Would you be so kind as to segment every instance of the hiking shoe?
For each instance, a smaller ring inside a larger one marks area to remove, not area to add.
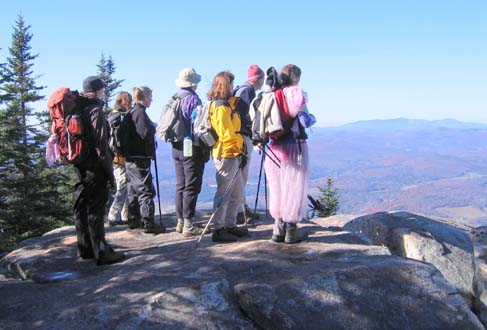
[[[243,224],[245,223],[245,219],[244,212],[239,212],[237,215],[237,219],[236,223],[239,224]]]
[[[231,228],[225,228],[226,231],[231,234],[238,237],[244,237],[249,236],[249,233],[248,228],[244,227],[239,227],[235,226]]]
[[[175,231],[179,233],[183,233],[184,224],[182,223],[177,223],[175,230]]]
[[[237,241],[237,237],[229,232],[222,228],[215,230],[212,235],[212,240],[213,242],[226,243],[236,242]]]
[[[131,229],[136,229],[141,227],[141,225],[140,221],[136,222],[137,221],[130,221],[129,219],[128,223],[128,227]]]
[[[188,237],[199,236],[202,234],[203,230],[199,228],[194,226],[190,227],[184,226],[182,231],[182,235],[185,237]]]
[[[94,258],[94,254],[92,249],[87,247],[83,247],[78,245],[78,256],[82,259],[92,259]]]
[[[292,224],[287,224],[286,228],[286,232],[284,242],[287,244],[292,244],[301,242],[307,239],[307,233],[298,230],[297,226]]]
[[[254,214],[253,210],[252,210],[247,206],[249,205],[245,205],[247,216],[254,220],[258,220],[259,218],[259,214],[257,212]]]
[[[144,233],[148,234],[152,234],[156,235],[167,232],[165,227],[161,225],[162,226],[156,226],[155,225],[148,227],[144,228]]]
[[[279,243],[283,243],[285,239],[286,231],[287,224],[280,219],[276,219],[273,226],[273,234],[271,238],[272,241]]]
[[[273,234],[271,238],[271,240],[277,243],[283,243],[285,240],[285,236],[277,235]]]
[[[126,220],[108,220],[109,227],[110,226],[125,225],[129,222]]]
[[[248,212],[247,211],[247,215],[246,219],[245,216],[244,212],[239,212],[237,215],[237,222],[235,223],[242,225],[240,224],[250,223],[258,219],[259,218],[257,214],[256,214],[255,218],[252,213]]]
[[[91,253],[92,254],[81,254],[80,252],[79,257],[79,258],[84,259],[93,259],[94,257],[95,256]]]
[[[114,250],[110,249],[106,251],[101,251],[100,250],[98,259],[96,261],[96,265],[104,265],[116,263],[121,261],[125,259],[125,257],[124,253],[120,252],[112,251]]]

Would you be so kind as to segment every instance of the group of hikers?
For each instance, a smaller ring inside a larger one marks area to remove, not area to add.
[[[254,149],[259,149],[265,156],[263,163],[269,186],[269,211],[274,220],[272,241],[279,243],[297,243],[306,239],[306,234],[297,228],[297,224],[305,215],[309,163],[306,128],[316,122],[306,107],[307,95],[299,85],[302,70],[297,66],[289,63],[279,72],[273,66],[264,71],[257,65],[250,65],[246,83],[234,87],[234,75],[228,71],[219,72],[214,78],[207,94],[208,101],[204,104],[196,92],[201,76],[191,67],[180,71],[176,84],[179,89],[173,97],[178,99],[178,112],[186,130],[184,140],[171,140],[176,180],[174,200],[177,219],[176,231],[185,237],[202,236],[203,230],[194,224],[197,199],[201,189],[205,164],[211,156],[215,166],[217,188],[213,202],[212,227],[212,241],[220,243],[230,243],[249,235],[248,227],[239,225],[254,219],[245,201],[244,189],[248,178],[250,160]],[[155,219],[155,192],[150,163],[156,159],[155,135],[162,137],[159,124],[152,122],[146,111],[152,103],[152,90],[147,87],[135,87],[132,94],[123,91],[118,94],[111,113],[106,119],[103,110],[104,83],[98,76],[89,76],[83,82],[83,97],[88,99],[80,113],[93,150],[88,157],[74,166],[76,174],[74,216],[79,257],[94,260],[99,265],[115,263],[124,260],[124,254],[113,250],[105,239],[104,220],[110,185],[116,191],[108,215],[108,225],[128,224],[129,229],[141,228],[145,233],[156,234],[166,233],[164,223]],[[209,147],[194,134],[196,120],[206,110],[208,120],[215,137],[215,143]]]

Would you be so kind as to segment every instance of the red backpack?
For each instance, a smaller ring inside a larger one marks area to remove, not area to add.
[[[75,165],[78,165],[87,159],[90,153],[90,150],[82,116],[83,104],[84,97],[80,96],[78,92],[65,87],[61,87],[51,94],[47,104],[53,124],[51,131],[57,137],[58,143],[58,147],[61,159]]]

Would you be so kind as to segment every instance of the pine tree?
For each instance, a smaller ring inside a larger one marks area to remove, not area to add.
[[[318,211],[318,217],[326,217],[334,215],[338,212],[339,208],[339,201],[340,195],[339,197],[338,189],[334,188],[334,183],[332,178],[327,178],[326,187],[318,187],[318,188],[322,194],[318,200],[323,205],[323,210]]]
[[[0,93],[3,103],[0,109],[0,178],[1,185],[0,194],[0,233],[3,237],[0,244],[0,250],[10,249],[15,242],[21,239],[41,234],[61,224],[68,220],[70,204],[65,202],[64,191],[69,181],[69,169],[61,168],[50,169],[46,167],[44,143],[47,139],[48,134],[46,129],[48,116],[46,111],[36,113],[32,107],[32,103],[42,100],[44,96],[39,93],[46,87],[37,85],[33,73],[33,60],[37,58],[38,54],[33,55],[29,44],[33,35],[29,33],[30,25],[25,24],[23,17],[19,14],[16,24],[13,28],[12,41],[7,61],[0,71]]]
[[[98,70],[98,74],[104,83],[105,87],[104,98],[104,111],[106,114],[110,111],[109,106],[116,89],[119,88],[124,80],[118,80],[112,77],[116,70],[115,63],[110,55],[107,59],[102,52],[99,63],[97,65]]]

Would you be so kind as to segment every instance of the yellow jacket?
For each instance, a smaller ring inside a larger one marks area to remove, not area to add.
[[[212,158],[235,158],[242,154],[244,149],[244,141],[242,136],[239,132],[241,128],[241,121],[236,106],[239,100],[238,98],[232,96],[227,100],[218,99],[212,102],[209,109],[210,119],[211,124],[218,136],[218,142],[213,146],[212,153]]]

